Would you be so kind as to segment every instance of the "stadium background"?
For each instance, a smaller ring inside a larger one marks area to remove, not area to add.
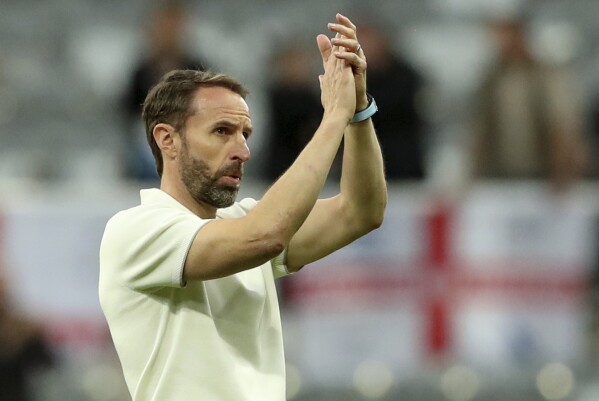
[[[257,174],[268,117],[263,95],[269,72],[269,55],[277,38],[298,36],[312,41],[338,10],[353,18],[368,11],[397,29],[397,51],[407,55],[430,79],[426,108],[432,127],[427,155],[429,173],[425,182],[392,185],[387,220],[381,229],[286,281],[280,281],[289,375],[290,400],[560,400],[583,401],[599,400],[599,378],[596,372],[597,343],[594,337],[593,274],[597,266],[596,226],[599,189],[594,179],[586,179],[566,195],[556,198],[540,182],[481,182],[460,194],[461,140],[467,124],[468,100],[491,54],[483,24],[485,15],[510,12],[524,4],[531,13],[536,52],[549,61],[568,64],[575,70],[586,106],[599,89],[599,2],[590,0],[495,0],[255,1],[190,2],[189,46],[207,57],[222,70],[236,75],[253,90],[249,101],[255,128],[253,157],[241,195],[259,197],[268,185]],[[149,1],[50,0],[45,2],[4,0],[0,8],[0,253],[16,309],[43,322],[59,363],[50,373],[35,379],[39,400],[120,401],[128,398],[97,302],[97,249],[104,222],[114,211],[134,204],[142,183],[122,179],[119,163],[124,142],[117,101],[143,45],[143,22],[149,13]]]

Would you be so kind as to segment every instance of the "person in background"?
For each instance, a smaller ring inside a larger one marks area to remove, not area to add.
[[[549,181],[556,191],[565,190],[584,173],[585,158],[579,106],[576,92],[566,70],[561,67],[548,65],[534,57],[527,43],[526,24],[522,18],[493,19],[488,25],[498,45],[497,61],[484,78],[473,103],[473,131],[470,152],[473,179],[539,179]]]
[[[273,80],[267,88],[266,95],[270,114],[269,133],[265,141],[265,161],[262,176],[272,182],[286,171],[309,141],[320,122],[322,111],[317,84],[310,54],[302,43],[286,43],[277,47],[272,56],[272,64],[274,68]]]
[[[420,181],[426,177],[425,159],[426,153],[426,123],[422,113],[419,100],[426,83],[424,77],[410,62],[395,51],[393,39],[394,33],[389,29],[385,29],[383,24],[365,15],[363,22],[357,24],[357,30],[360,36],[360,40],[367,52],[368,62],[368,88],[379,106],[379,111],[373,118],[385,160],[386,176],[389,181]]]
[[[132,72],[123,100],[128,138],[127,142],[130,153],[125,156],[126,177],[142,180],[158,180],[155,170],[153,158],[147,147],[140,114],[143,102],[150,88],[157,83],[162,76],[169,71],[177,69],[189,69],[204,70],[208,67],[205,62],[188,51],[185,46],[185,34],[186,20],[188,12],[181,2],[171,0],[163,3],[158,7],[149,20],[147,26],[147,48],[144,56],[140,59]]]
[[[39,324],[20,315],[10,306],[5,273],[0,270],[0,401],[32,401],[35,374],[51,367],[54,362],[54,358],[44,339],[42,329]]]
[[[595,179],[599,178],[599,157],[599,88],[597,84],[595,89],[592,93],[589,103],[588,114],[588,124],[590,132],[591,153],[593,157],[589,157],[589,174],[591,178]]]

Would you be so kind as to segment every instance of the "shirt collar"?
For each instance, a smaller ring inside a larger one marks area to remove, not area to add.
[[[164,207],[172,207],[195,215],[192,211],[187,208],[170,195],[158,188],[141,189],[140,192],[141,205],[156,205]],[[217,209],[216,218],[219,219],[227,218],[232,207],[227,208]]]
[[[182,211],[192,213],[191,211],[167,193],[157,188],[151,188],[149,189],[144,189],[140,190],[141,205],[157,205],[165,207],[171,207],[176,208]]]

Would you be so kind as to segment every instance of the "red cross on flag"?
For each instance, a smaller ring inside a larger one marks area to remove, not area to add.
[[[285,283],[291,327],[286,332],[291,344],[288,356],[314,380],[328,383],[347,380],[355,367],[365,360],[375,360],[384,363],[399,377],[437,362],[457,361],[486,369],[509,369],[515,365],[557,360],[569,362],[581,358],[584,352],[585,310],[588,271],[593,261],[593,209],[583,207],[575,200],[561,204],[528,192],[506,195],[492,191],[475,194],[458,207],[412,199],[395,199],[390,204],[383,227],[362,240],[313,266],[308,266]]]

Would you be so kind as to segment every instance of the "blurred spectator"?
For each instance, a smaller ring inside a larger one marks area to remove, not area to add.
[[[39,370],[51,366],[53,359],[43,339],[41,328],[34,322],[28,320],[14,312],[9,306],[7,292],[7,285],[4,277],[0,271],[0,401],[28,401],[32,400],[34,385],[32,379]]]
[[[158,180],[153,157],[148,146],[141,119],[141,107],[148,91],[166,72],[175,69],[196,69],[203,70],[207,68],[206,64],[185,49],[184,37],[187,11],[179,1],[166,1],[150,18],[147,28],[148,47],[145,55],[138,63],[131,75],[128,87],[124,96],[124,110],[126,110],[128,139],[127,144],[132,153],[126,155],[126,175],[132,178],[144,180]]]
[[[594,366],[599,366],[599,218],[595,218],[594,243],[595,248],[594,259],[594,263],[591,270],[589,279],[590,283],[589,300],[589,331],[588,333],[589,357]]]
[[[581,114],[575,92],[564,67],[545,64],[534,57],[527,44],[525,22],[520,18],[492,20],[489,26],[497,41],[498,49],[497,60],[484,79],[474,101],[474,136],[471,151],[473,174],[475,178],[526,179],[548,179],[556,190],[564,190],[582,174],[584,162],[581,127]]]
[[[373,117],[385,161],[387,180],[419,180],[425,177],[424,158],[424,142],[425,126],[418,109],[417,100],[424,83],[422,76],[405,60],[394,53],[389,40],[392,35],[380,28],[379,23],[362,23],[358,25],[360,42],[368,58],[368,91],[376,100],[379,110]],[[306,144],[317,127],[322,113],[318,91],[317,73],[310,66],[311,57],[305,47],[296,44],[284,47],[275,52],[273,65],[276,69],[274,81],[268,89],[267,95],[271,113],[271,133],[266,146],[268,171],[265,172],[267,178],[275,179],[288,168]],[[338,160],[332,168],[331,175],[340,174]]]
[[[380,22],[363,22],[357,25],[357,29],[361,44],[368,59],[368,91],[374,96],[379,108],[378,113],[373,116],[373,120],[383,152],[385,163],[387,179],[391,181],[396,180],[419,180],[425,177],[424,159],[425,155],[425,124],[418,107],[418,99],[425,83],[420,73],[406,60],[396,54],[392,48],[393,33],[383,29]]]
[[[589,161],[590,166],[589,167],[591,171],[590,172],[593,178],[599,178],[599,162],[596,157],[599,156],[599,88],[597,88],[590,102],[590,108],[589,115],[590,119],[589,124],[590,136],[592,151],[592,156]]]
[[[320,123],[322,112],[316,69],[310,67],[314,58],[305,45],[296,43],[279,47],[275,50],[273,57],[274,77],[266,92],[270,116],[269,136],[266,141],[266,158],[264,176],[273,181],[281,175],[293,162],[309,141]],[[317,52],[315,42],[313,52]]]

